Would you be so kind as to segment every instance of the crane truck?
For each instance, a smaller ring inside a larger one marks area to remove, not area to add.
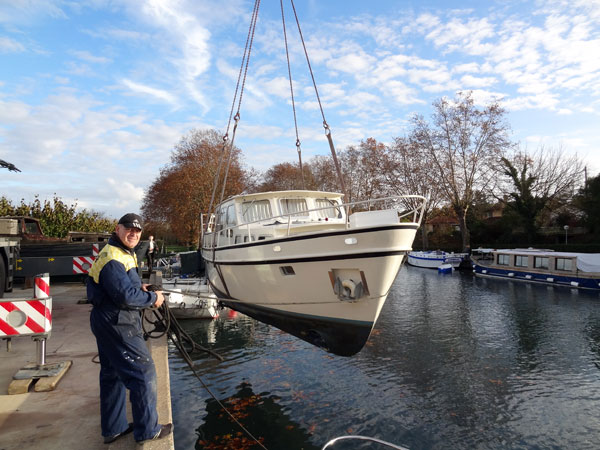
[[[17,227],[18,225],[16,220],[6,219],[0,219],[0,298],[3,298],[5,292],[11,292],[13,280],[16,259],[18,252],[20,239],[18,235]]]

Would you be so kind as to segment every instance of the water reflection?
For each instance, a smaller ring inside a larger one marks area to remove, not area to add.
[[[279,403],[279,398],[268,393],[255,394],[250,384],[245,382],[238,386],[238,391],[232,396],[220,401],[236,420],[224,412],[220,404],[214,399],[206,400],[206,414],[202,424],[197,428],[198,438],[196,445],[196,449],[220,449],[227,448],[241,450],[260,448],[259,442],[267,448],[296,449],[304,449],[308,450],[317,448],[308,442],[308,433],[292,420]],[[251,433],[253,437],[242,431],[236,421],[240,423]]]
[[[267,448],[320,448],[328,439],[345,434],[365,434],[414,449],[461,448],[562,448],[593,449],[600,438],[600,420],[596,417],[600,399],[600,303],[599,294],[500,280],[489,280],[458,273],[442,277],[434,271],[405,267],[400,273],[369,342],[359,354],[349,358],[334,356],[277,330],[241,315],[229,319],[225,313],[218,321],[185,323],[196,340],[221,353],[227,360],[222,363],[197,355],[197,366],[219,399],[245,399],[256,395],[260,402],[250,403],[252,416],[261,422],[256,431],[270,443]],[[215,403],[183,365],[182,359],[172,352],[170,359],[176,447],[180,449],[197,448],[227,448],[214,436],[238,432],[219,416]]]

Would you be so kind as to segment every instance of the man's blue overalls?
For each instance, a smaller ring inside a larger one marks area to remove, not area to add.
[[[141,290],[142,283],[137,271],[137,260],[134,252],[123,246],[114,234],[102,250],[90,270],[87,286],[87,298],[93,305],[90,318],[91,328],[96,338],[101,366],[100,374],[101,434],[106,437],[123,433],[129,426],[126,414],[126,390],[130,390],[130,397],[134,427],[133,432],[136,441],[151,439],[160,431],[156,406],[157,400],[156,373],[153,361],[143,337],[141,322],[141,310],[152,306],[156,300],[156,294]]]

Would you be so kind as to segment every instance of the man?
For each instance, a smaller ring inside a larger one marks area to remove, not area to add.
[[[155,245],[154,239],[152,235],[150,236],[149,237],[149,242],[146,255],[147,257],[148,265],[149,269],[149,273],[152,273],[154,263]]]
[[[142,222],[138,215],[132,213],[122,216],[108,243],[101,251],[89,272],[90,277],[87,284],[88,299],[93,305],[90,317],[91,328],[96,338],[100,362],[100,388],[101,428],[105,443],[112,443],[118,438],[133,431],[134,439],[139,443],[164,438],[172,432],[172,424],[159,425],[156,407],[157,396],[155,367],[143,336],[141,310],[146,308],[160,307],[164,301],[162,291],[149,292],[147,283],[143,285],[137,271],[137,261],[134,249],[141,238]],[[133,423],[129,425],[126,415],[126,390],[129,390],[132,410]]]

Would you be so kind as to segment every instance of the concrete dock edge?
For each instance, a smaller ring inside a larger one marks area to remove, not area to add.
[[[72,360],[72,365],[57,384],[54,390],[46,392],[36,392],[32,389],[22,394],[8,395],[8,388],[13,377],[22,367],[37,362],[36,343],[28,336],[12,338],[8,352],[8,341],[0,340],[0,450],[31,450],[43,448],[47,450],[114,449],[174,450],[173,435],[159,441],[150,442],[142,446],[136,444],[131,433],[108,445],[103,443],[100,427],[99,388],[98,380],[100,365],[94,362],[97,351],[95,339],[90,329],[89,316],[91,305],[81,302],[86,299],[85,286],[81,283],[53,283],[49,289],[53,300],[52,312],[53,326],[46,345],[47,364]],[[157,371],[158,409],[160,423],[172,422],[167,337],[150,339],[149,344]],[[5,298],[31,298],[32,290],[16,287],[12,293],[6,294]],[[128,413],[131,418],[130,408],[128,403]]]

